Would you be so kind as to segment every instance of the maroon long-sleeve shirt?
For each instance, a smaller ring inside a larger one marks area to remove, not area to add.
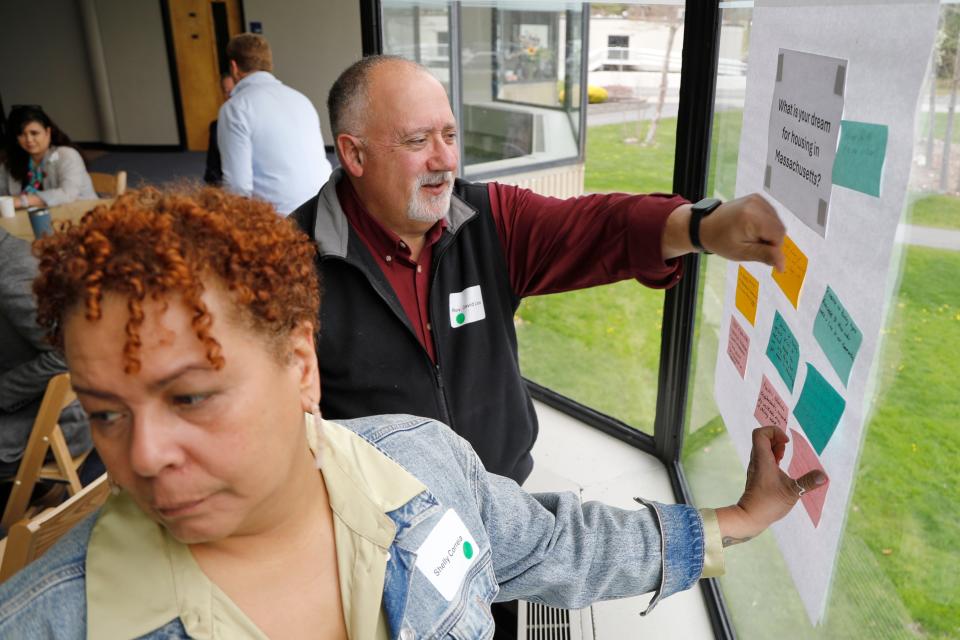
[[[682,276],[682,262],[677,259],[664,261],[661,250],[661,239],[669,213],[688,201],[678,196],[666,194],[631,195],[625,194],[599,194],[567,199],[545,197],[528,190],[508,185],[489,183],[488,188],[492,212],[509,271],[509,279],[514,292],[520,297],[573,290],[634,278],[651,288],[666,288],[675,284]],[[337,184],[338,199],[350,225],[370,251],[394,290],[422,345],[435,363],[435,354],[428,313],[430,265],[434,246],[446,229],[446,220],[439,221],[427,232],[424,245],[416,261],[411,259],[411,251],[401,239],[367,212],[347,178]]]

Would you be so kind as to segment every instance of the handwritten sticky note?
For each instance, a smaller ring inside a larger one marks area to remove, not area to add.
[[[774,268],[772,272],[772,277],[794,307],[798,308],[798,300],[807,269],[808,261],[807,257],[792,240],[788,235],[784,237],[783,251],[786,260],[784,272],[779,272]]]
[[[833,184],[861,192],[879,198],[888,134],[888,127],[884,125],[842,120],[839,144],[832,172],[832,180]]]
[[[802,392],[794,411],[794,415],[818,454],[822,454],[838,425],[845,408],[845,400],[824,378],[813,365],[807,362],[807,373]]]
[[[813,335],[845,386],[848,382],[851,369],[863,339],[863,334],[844,307],[833,290],[828,286],[814,322]]]
[[[790,435],[793,451],[791,461],[788,468],[788,474],[795,479],[813,470],[819,470],[825,474],[825,470],[810,445],[802,435],[791,428]],[[814,526],[818,527],[822,515],[823,507],[829,486],[829,478],[824,486],[808,492],[801,496],[801,500]]]
[[[766,354],[777,369],[788,388],[792,393],[794,385],[799,361],[799,343],[779,312],[777,311],[774,318]]]
[[[758,302],[759,286],[759,281],[748,271],[743,266],[739,266],[735,299],[736,307],[752,325],[755,325],[755,321]]]
[[[750,338],[734,317],[731,316],[727,352],[737,370],[738,370],[742,379],[745,375],[745,371],[748,357]]]
[[[766,376],[762,376],[762,382],[754,414],[759,424],[763,426],[774,425],[786,432],[789,409]]]

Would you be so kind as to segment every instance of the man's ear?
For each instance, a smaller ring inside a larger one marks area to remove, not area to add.
[[[348,173],[354,177],[360,178],[364,172],[365,152],[362,142],[358,138],[349,134],[342,133],[337,136],[336,143],[336,147],[341,164]]]
[[[297,377],[300,393],[302,408],[305,412],[311,412],[313,407],[320,403],[320,381],[319,368],[315,344],[314,327],[313,322],[303,321],[297,325],[291,333],[289,340],[289,349],[290,365]]]
[[[229,60],[229,72],[235,83],[240,81],[240,71],[237,62],[234,60]]]

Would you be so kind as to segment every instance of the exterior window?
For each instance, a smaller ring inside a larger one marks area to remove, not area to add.
[[[949,107],[959,74],[955,67],[960,15],[952,5],[943,5],[934,53],[935,79],[922,90],[915,148],[902,235],[910,240],[898,244],[893,255],[901,270],[892,287],[876,363],[876,391],[868,397],[869,411],[823,622],[812,627],[774,535],[768,534],[726,554],[728,570],[719,583],[737,635],[744,638],[955,638],[960,632],[960,571],[956,551],[960,543],[960,472],[956,461],[960,445],[960,413],[957,409],[958,359],[949,355],[960,346],[960,252],[955,242],[952,249],[923,246],[924,238],[946,238],[960,228],[960,199],[956,194],[960,156],[957,152],[958,126]],[[682,465],[696,504],[717,504],[742,490],[743,467],[714,398],[714,378],[718,355],[726,357],[728,339],[721,331],[727,269],[723,260],[711,255],[701,261],[701,290]],[[725,199],[734,197],[745,100],[747,58],[753,10],[732,2],[723,12],[708,194]],[[950,176],[943,187],[940,175]]]
[[[629,36],[611,35],[608,38],[608,58],[616,60],[619,59],[629,59]]]
[[[462,3],[452,17],[448,4],[437,6],[436,2],[413,3],[399,0],[383,0],[384,52],[408,57],[426,65],[447,88],[452,100],[458,93],[461,101],[453,107],[460,120],[463,171],[470,178],[518,173],[550,163],[581,161],[580,120],[582,21],[581,9],[568,10],[563,2],[542,2],[533,10],[513,8],[516,3],[502,2],[494,6]],[[450,30],[456,30],[460,45],[451,57]],[[454,92],[451,79],[459,85]]]

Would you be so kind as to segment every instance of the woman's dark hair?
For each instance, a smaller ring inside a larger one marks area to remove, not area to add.
[[[12,177],[22,184],[25,183],[29,162],[29,155],[18,143],[17,138],[29,123],[35,122],[51,130],[51,146],[74,146],[69,138],[50,118],[41,107],[34,105],[13,106],[7,121],[7,128],[3,151],[0,162],[6,166]]]

